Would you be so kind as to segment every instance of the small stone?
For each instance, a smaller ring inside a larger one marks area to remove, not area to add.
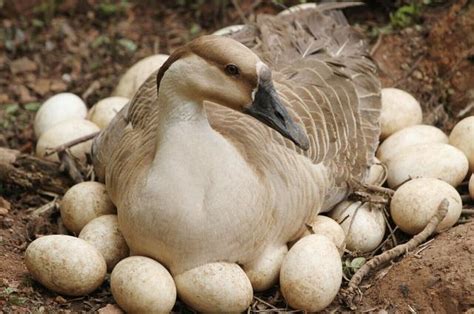
[[[99,309],[98,312],[100,314],[123,314],[124,312],[118,305],[114,304],[108,304],[104,307]]]
[[[35,91],[35,92],[41,96],[43,96],[47,94],[50,90],[50,80],[46,79],[38,79],[33,83],[28,86]]]
[[[60,81],[53,81],[50,86],[51,91],[56,92],[62,92],[66,90],[67,89],[67,85],[64,82]]]
[[[0,216],[4,216],[8,214],[9,210],[5,208],[1,207],[0,208]]]
[[[11,206],[10,202],[9,202],[2,197],[0,197],[0,207],[6,209],[7,211],[11,210]]]
[[[68,301],[66,299],[61,296],[57,296],[55,299],[55,303],[56,302],[60,304],[64,304]]]
[[[418,80],[421,80],[423,78],[423,74],[418,70],[415,70],[413,73],[413,77]]]
[[[36,71],[38,67],[37,64],[26,57],[22,57],[24,58],[17,59],[13,61],[10,65],[10,69],[13,74],[17,74],[19,73]]]

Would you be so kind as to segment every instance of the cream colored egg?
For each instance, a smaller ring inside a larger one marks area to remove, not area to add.
[[[101,100],[94,105],[89,112],[88,119],[98,126],[101,130],[102,129],[106,128],[119,111],[129,102],[129,98],[114,96],[116,97],[109,97]]]
[[[116,88],[113,93],[113,96],[119,96],[127,98],[132,99],[134,95],[139,88],[146,80],[149,76],[160,68],[164,62],[168,59],[169,55],[161,54],[157,54],[145,58],[139,61],[132,66],[121,78]]]
[[[115,214],[116,210],[114,205],[108,195],[104,184],[90,181],[80,183],[73,186],[66,192],[60,203],[60,211],[62,220],[65,227],[70,231],[76,234],[79,234],[84,226],[94,219],[102,215]]]
[[[280,273],[280,288],[285,299],[292,308],[312,312],[323,310],[329,305],[338,293],[342,280],[342,265],[339,253],[333,242],[323,235],[314,234],[305,237],[301,239],[290,249],[283,262]]]
[[[106,262],[108,271],[111,271],[119,261],[129,256],[129,249],[125,240],[119,229],[117,217],[116,215],[103,215],[92,220],[84,226],[79,235],[80,238],[93,245],[103,256]]]
[[[368,175],[366,181],[365,179],[366,184],[371,185],[378,186],[382,186],[386,180],[387,176],[387,169],[383,163],[379,160],[376,158],[374,158],[374,162],[370,167]]]
[[[172,277],[165,267],[154,260],[146,257],[138,256],[133,256],[124,259],[117,264],[112,272],[110,281],[111,291],[114,298],[118,305],[128,313],[169,313],[172,309],[176,301],[176,287]]]
[[[344,231],[340,225],[335,220],[323,215],[318,215],[311,224],[309,223],[313,233],[323,235],[327,237],[334,243],[341,254],[344,252],[345,244],[345,239],[346,237]]]
[[[470,116],[458,122],[451,132],[449,139],[449,143],[459,149],[465,154],[469,161],[470,172],[474,172],[474,116]]]
[[[37,239],[30,244],[27,249],[25,255],[25,263],[27,268],[33,277],[43,285],[52,291],[66,295],[73,296],[80,296],[85,295],[93,291],[101,285],[104,280],[106,273],[106,264],[102,256],[97,249],[85,241],[71,236],[63,235],[48,235]]]
[[[346,235],[346,245],[349,250],[363,253],[372,251],[380,245],[384,238],[386,227],[383,211],[368,203],[344,201],[337,206],[329,214],[334,220],[340,224]]]
[[[396,132],[404,128],[417,124],[421,124],[422,120],[422,111],[419,102],[410,94],[402,90],[395,88],[383,88],[381,92],[382,107],[380,119],[381,127],[381,138],[384,139]]]
[[[87,106],[79,97],[71,93],[60,93],[51,97],[42,104],[35,117],[34,128],[35,135],[37,139],[45,132],[52,127],[64,121],[75,119],[84,119],[87,114]]]
[[[225,27],[218,30],[213,33],[212,34],[212,35],[216,35],[223,36],[234,33],[235,32],[239,31],[246,25],[232,25]]]
[[[400,153],[405,148],[414,145],[432,143],[448,143],[448,138],[446,134],[438,128],[428,125],[414,125],[398,131],[388,137],[379,147],[377,152],[377,156],[381,161],[386,162],[393,157]]]
[[[390,159],[387,164],[388,172],[388,176],[387,180],[389,187],[394,188],[398,186],[409,179],[423,177],[440,179],[456,187],[463,181],[468,171],[468,161],[464,154],[458,149],[448,144],[436,143],[415,145],[407,147],[401,151],[395,156]]]
[[[474,199],[474,174],[472,174],[470,178],[468,187],[470,196],[473,201]]]
[[[82,137],[98,132],[100,129],[93,123],[87,120],[81,119],[74,119],[72,120],[64,121],[52,127],[42,134],[37,143],[36,148],[36,156],[53,161],[59,161],[58,155],[56,153],[45,157],[45,155],[49,149],[53,149],[61,145]],[[92,144],[92,140],[89,140],[74,146],[69,149],[73,156],[84,161],[86,160],[86,153],[90,153]]]
[[[435,214],[442,200],[446,198],[449,203],[448,212],[447,216],[443,219],[436,230],[441,231],[449,228],[455,224],[461,215],[462,207],[462,201],[458,192],[452,186],[441,180],[430,178],[421,178],[412,180],[399,187],[393,196],[390,207],[391,215],[394,221],[401,230],[412,235],[416,234],[423,230],[430,220]]]
[[[275,285],[278,281],[281,264],[288,251],[288,249],[286,245],[277,248],[275,247],[269,248],[255,260],[250,263],[243,265],[243,268],[252,285],[254,291],[264,291]]]
[[[248,308],[252,301],[253,295],[252,287],[250,282],[244,271],[235,263],[216,262],[203,265],[187,271],[174,277],[180,299],[198,312],[242,312]]]
[[[296,5],[289,8],[280,12],[278,15],[279,16],[285,16],[290,14],[291,13],[296,13],[302,10],[311,9],[318,7],[316,3],[302,3],[297,5]]]

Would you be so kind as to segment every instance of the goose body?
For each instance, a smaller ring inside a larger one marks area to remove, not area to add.
[[[260,267],[264,260],[280,252],[285,252],[287,243],[296,239],[304,232],[306,223],[347,196],[354,181],[363,181],[372,160],[379,135],[380,86],[374,75],[374,66],[365,55],[365,46],[349,27],[340,13],[319,8],[278,17],[262,16],[253,24],[232,35],[234,39],[212,36],[199,38],[171,55],[170,59],[141,86],[129,105],[124,108],[94,142],[93,155],[96,172],[105,182],[109,193],[118,210],[119,225],[133,254],[150,256],[166,265],[174,276],[207,263],[222,262],[239,263],[249,275]],[[278,119],[288,111],[291,120],[284,120],[286,131],[246,105],[262,97],[272,97],[281,101],[285,110],[276,114]],[[238,75],[226,73],[220,63],[239,66]],[[260,96],[260,87],[265,84],[275,92]],[[265,287],[277,277],[278,269],[273,271]]]

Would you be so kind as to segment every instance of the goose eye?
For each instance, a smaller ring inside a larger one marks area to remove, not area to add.
[[[239,74],[240,73],[239,69],[236,65],[232,64],[228,64],[225,68],[225,70],[228,75],[235,76]]]

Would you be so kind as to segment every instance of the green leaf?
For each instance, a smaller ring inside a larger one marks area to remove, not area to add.
[[[41,106],[41,104],[37,102],[30,102],[32,103],[25,104],[24,107],[26,110],[34,112],[38,111],[38,110]]]
[[[133,52],[137,50],[137,45],[131,40],[124,38],[122,38],[117,41],[119,45],[120,45],[126,49],[131,52]]]
[[[19,107],[19,105],[17,104],[9,104],[7,105],[6,106],[5,112],[7,115],[11,115],[18,111]]]
[[[355,258],[351,261],[350,266],[354,271],[356,271],[362,267],[366,262],[366,259],[363,257],[359,257]]]

